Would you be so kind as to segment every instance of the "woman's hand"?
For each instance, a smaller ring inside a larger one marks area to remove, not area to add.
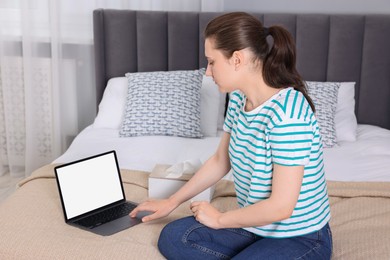
[[[223,214],[220,212],[214,207],[209,203],[205,201],[195,201],[197,202],[193,202],[189,205],[191,210],[194,214],[195,219],[202,224],[211,228],[216,229],[222,228],[219,222],[219,218]]]
[[[144,211],[152,212],[153,213],[142,218],[142,222],[146,222],[150,221],[167,216],[180,204],[176,203],[175,202],[175,201],[171,199],[157,200],[150,200],[150,199],[140,204],[131,212],[129,213],[130,217],[135,218],[139,212]]]

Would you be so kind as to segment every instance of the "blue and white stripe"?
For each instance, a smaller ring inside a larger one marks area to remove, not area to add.
[[[330,219],[330,210],[324,173],[323,150],[320,132],[316,118],[303,94],[290,87],[281,91],[259,107],[249,112],[244,111],[246,97],[242,92],[238,91],[231,93],[224,129],[231,134],[229,149],[230,160],[233,171],[237,200],[240,207],[244,207],[268,198],[271,194],[272,184],[273,165],[278,164],[288,166],[304,165],[304,176],[298,201],[291,217],[282,221],[259,227],[245,228],[252,232],[265,237],[289,237],[307,234],[321,229]]]

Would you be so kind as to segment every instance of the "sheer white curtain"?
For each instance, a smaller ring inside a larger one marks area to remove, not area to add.
[[[95,103],[94,80],[92,11],[97,8],[131,9],[139,10],[190,11],[223,11],[223,0],[212,1],[202,0],[102,0],[90,1],[68,0],[0,0],[0,176],[8,171],[13,176],[28,176],[36,169],[52,161],[65,151],[75,136],[84,128],[93,122],[96,112]]]

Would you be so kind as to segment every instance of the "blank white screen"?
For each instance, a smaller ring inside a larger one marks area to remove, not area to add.
[[[114,154],[110,153],[105,155],[60,168],[57,169],[57,174],[61,189],[65,209],[68,220],[69,219],[82,214],[106,205],[117,201],[123,199],[120,181],[117,173],[117,169]]]

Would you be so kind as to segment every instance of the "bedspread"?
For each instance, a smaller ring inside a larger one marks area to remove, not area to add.
[[[178,218],[190,215],[189,203],[184,203],[167,217],[150,223],[144,223],[107,237],[100,236],[65,224],[53,169],[55,165],[51,164],[43,167],[34,172],[30,177],[20,182],[19,189],[0,205],[0,259],[163,259],[156,246],[160,230],[169,222]],[[332,229],[334,248],[333,259],[389,259],[390,255],[390,183],[327,182],[330,199],[332,219],[330,224]],[[127,199],[141,203],[147,196],[148,173],[139,171],[121,170],[122,178]],[[224,180],[217,184],[212,204],[223,211],[236,208],[235,194],[232,182]]]

